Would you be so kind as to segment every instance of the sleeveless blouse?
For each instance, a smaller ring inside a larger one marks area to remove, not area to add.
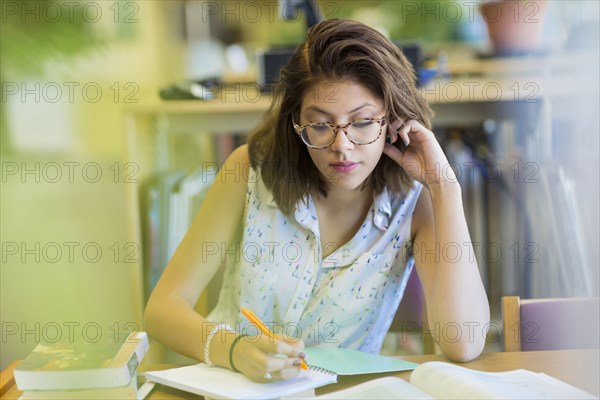
[[[373,203],[363,223],[352,239],[323,258],[316,210],[311,195],[298,203],[292,216],[288,217],[277,207],[272,195],[261,180],[259,171],[251,168],[245,204],[243,237],[234,250],[236,255],[227,259],[218,303],[206,318],[212,322],[226,322],[239,332],[254,335],[259,333],[240,313],[240,306],[252,310],[272,331],[290,338],[301,338],[307,346],[333,346],[378,353],[403,295],[414,262],[411,251],[411,221],[422,186],[418,181],[406,195],[393,195],[385,189],[373,198]]]

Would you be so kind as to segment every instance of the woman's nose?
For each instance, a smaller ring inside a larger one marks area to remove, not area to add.
[[[354,145],[349,139],[346,132],[343,128],[337,127],[337,134],[331,146],[331,151],[342,152],[352,149]]]

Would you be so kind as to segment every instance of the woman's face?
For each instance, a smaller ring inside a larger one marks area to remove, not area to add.
[[[331,81],[320,83],[308,91],[302,100],[300,118],[296,123],[302,126],[312,123],[321,123],[325,122],[335,125],[343,125],[359,119],[368,118],[380,118],[385,116],[383,101],[361,84],[345,81]],[[360,187],[374,169],[382,155],[387,129],[387,124],[382,124],[381,133],[373,143],[360,145],[350,141],[343,129],[338,128],[335,140],[328,147],[316,149],[308,147],[308,151],[313,162],[332,188],[347,190],[354,190]],[[376,123],[376,129],[381,125]]]

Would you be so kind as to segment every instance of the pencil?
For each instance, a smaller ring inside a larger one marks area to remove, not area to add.
[[[264,334],[271,338],[278,340],[282,340],[282,338],[271,331],[252,311],[246,308],[241,307],[241,313],[254,325]],[[301,365],[300,365],[302,369],[307,370],[308,367],[304,359],[301,359]]]

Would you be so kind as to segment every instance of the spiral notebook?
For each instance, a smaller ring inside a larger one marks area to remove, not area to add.
[[[236,373],[228,369],[213,367],[208,367],[205,363],[159,371],[151,371],[144,373],[147,380],[206,397],[229,399],[261,399],[278,398],[304,392],[318,387],[337,382],[337,376],[332,373],[310,367],[308,371],[304,371],[298,376],[289,380],[266,383],[259,383],[252,381],[240,373]]]
[[[325,347],[313,347],[304,349],[307,356],[307,363],[314,368],[322,371],[334,373],[338,375],[354,375],[412,370],[416,368],[419,364],[401,360],[396,358],[352,350],[343,348]]]

